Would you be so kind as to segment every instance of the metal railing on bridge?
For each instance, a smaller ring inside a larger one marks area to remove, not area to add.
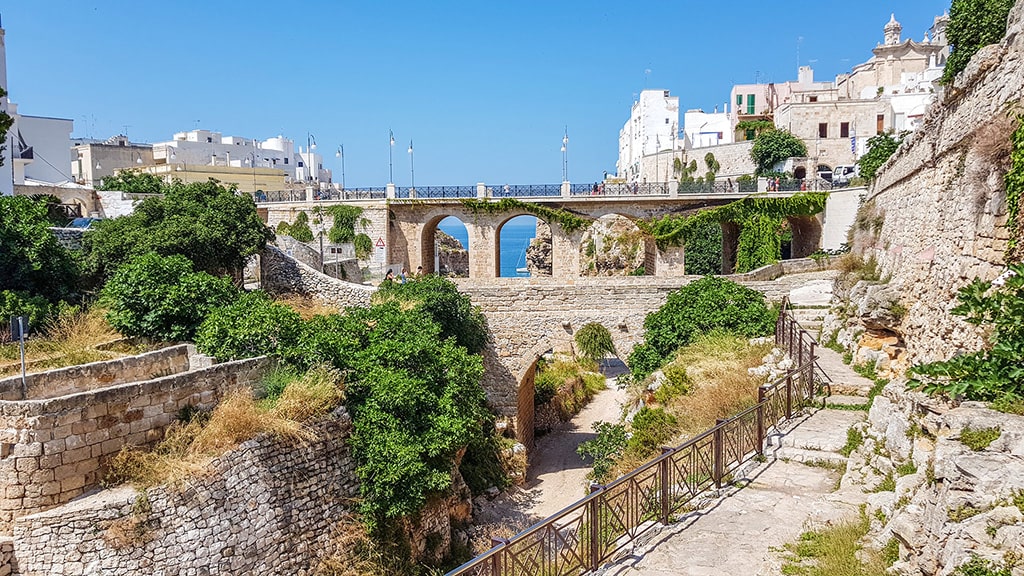
[[[776,345],[790,353],[796,367],[779,379],[758,389],[758,403],[673,448],[664,448],[661,455],[604,486],[594,485],[589,495],[509,539],[495,539],[492,549],[450,572],[445,576],[535,576],[565,576],[586,574],[615,559],[618,555],[660,524],[665,526],[676,513],[689,511],[691,504],[712,488],[720,488],[728,482],[728,475],[745,462],[764,454],[768,432],[793,416],[801,407],[811,402],[818,387],[814,372],[816,343],[783,309],[776,326]]]
[[[556,197],[561,196],[562,190],[562,185],[558,184],[533,184],[523,185],[519,184],[511,185],[502,185],[488,186],[486,190],[489,196],[502,198],[505,197],[526,198],[533,197]]]
[[[426,187],[404,187],[396,188],[395,198],[473,198],[477,196],[477,190],[476,186],[428,186]]]
[[[642,183],[614,183],[600,182],[592,184],[574,184],[570,186],[570,196],[577,196],[669,196],[671,191],[669,183],[646,182]]]

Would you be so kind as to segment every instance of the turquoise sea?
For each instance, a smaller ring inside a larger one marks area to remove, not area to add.
[[[516,268],[526,268],[525,252],[531,241],[536,235],[536,218],[532,216],[519,216],[510,220],[502,227],[499,240],[500,248],[500,277],[528,277],[529,273],[517,274]],[[455,217],[448,217],[438,224],[439,229],[460,241],[462,245],[471,251],[475,248],[468,244],[468,233],[463,223]]]

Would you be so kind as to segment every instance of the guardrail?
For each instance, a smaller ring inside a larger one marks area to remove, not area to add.
[[[574,184],[570,186],[570,195],[577,196],[670,196],[670,188],[668,183],[649,182],[645,183],[606,183],[584,184]]]
[[[689,504],[713,487],[720,488],[729,482],[728,474],[750,459],[763,455],[768,433],[813,399],[817,388],[814,370],[815,342],[806,331],[802,330],[783,308],[776,326],[776,346],[787,350],[797,367],[779,379],[758,389],[758,403],[673,448],[664,448],[661,455],[606,485],[593,485],[589,495],[509,539],[497,539],[490,550],[450,572],[445,576],[533,576],[539,574],[550,576],[582,575],[595,570],[659,525],[668,524],[675,514],[689,510]]]

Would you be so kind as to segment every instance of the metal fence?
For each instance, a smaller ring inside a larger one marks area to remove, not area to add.
[[[496,197],[515,197],[519,198],[528,197],[554,197],[561,196],[561,184],[529,184],[525,185],[521,184],[515,185],[505,184],[507,185],[495,185],[487,187],[487,192],[489,196]]]
[[[777,322],[776,345],[790,352],[797,367],[778,380],[760,387],[756,405],[718,423],[712,428],[673,448],[664,448],[661,455],[606,485],[593,487],[589,495],[510,539],[497,539],[490,550],[450,572],[446,576],[472,575],[477,576],[566,576],[589,573],[614,558],[655,527],[669,523],[676,515],[691,510],[695,500],[712,487],[719,488],[729,482],[729,474],[745,462],[763,453],[768,433],[813,399],[817,388],[814,370],[814,341],[783,309]]]
[[[570,195],[575,196],[668,196],[670,192],[670,183],[653,183],[606,183],[584,184],[574,184],[570,186]]]
[[[430,186],[426,187],[401,187],[396,189],[396,198],[473,198],[477,196],[477,190],[476,186]]]

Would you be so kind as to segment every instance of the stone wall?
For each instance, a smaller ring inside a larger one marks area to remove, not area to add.
[[[8,576],[12,575],[14,554],[14,546],[13,539],[9,537],[0,537],[0,576]]]
[[[37,400],[72,394],[114,385],[151,379],[187,371],[190,367],[188,345],[177,345],[135,356],[74,366],[26,375],[27,398],[22,397],[21,375],[0,379],[0,401]]]
[[[53,398],[22,401],[0,401],[0,484],[5,488],[0,500],[0,534],[9,534],[14,518],[54,507],[77,497],[99,485],[105,460],[127,445],[146,445],[160,439],[166,426],[176,419],[178,411],[187,406],[212,408],[223,392],[233,387],[251,385],[261,377],[270,363],[266,357],[216,364],[211,367],[149,380],[121,384]]]
[[[288,256],[276,247],[268,245],[261,253],[261,288],[273,294],[286,294],[291,293],[309,296],[340,309],[349,306],[368,306],[374,288],[329,277]]]
[[[133,574],[302,574],[314,567],[319,559],[334,552],[339,521],[347,519],[359,490],[348,440],[352,423],[341,409],[331,417],[312,426],[316,440],[299,442],[269,436],[250,440],[212,463],[210,473],[177,490],[166,487],[149,488],[143,495],[128,487],[106,491],[53,510],[20,518],[15,523],[14,551],[20,575],[99,574],[122,576]]]
[[[1024,557],[1024,511],[1012,501],[1024,491],[1024,417],[995,412],[984,408],[982,403],[966,402],[956,408],[908,391],[902,383],[893,383],[874,399],[867,422],[855,426],[864,437],[864,443],[851,455],[842,484],[861,488],[868,493],[866,513],[871,522],[869,541],[876,550],[895,540],[900,556],[890,572],[906,576],[948,575],[974,555],[1000,563],[1006,554]],[[966,429],[998,428],[998,436],[990,444],[975,451],[962,441]],[[894,479],[894,490],[879,490],[886,477]]]
[[[275,245],[284,253],[296,260],[315,270],[320,270],[322,266],[322,258],[320,253],[305,243],[299,241],[287,235],[281,234],[277,234],[274,241]]]
[[[87,230],[80,228],[51,227],[50,230],[56,238],[59,243],[65,248],[71,250],[81,250],[83,246],[83,237]]]
[[[698,170],[694,177],[702,176],[706,170],[704,159],[707,153],[713,153],[720,166],[717,176],[718,180],[753,174],[756,166],[751,157],[750,152],[753,145],[753,140],[687,150],[685,156],[685,161],[697,160]]]
[[[990,281],[1002,271],[1008,236],[1003,176],[1006,166],[992,151],[1007,147],[1012,123],[1000,121],[1011,107],[1019,104],[1024,90],[1024,2],[1018,1],[1010,16],[1006,41],[982,49],[947,91],[943,102],[930,110],[921,129],[915,132],[883,167],[867,197],[866,214],[883,220],[879,234],[861,229],[854,249],[876,258],[907,313],[893,330],[902,335],[912,361],[928,361],[949,358],[959,351],[976,350],[984,344],[982,332],[948,313],[958,289],[977,277]]]

